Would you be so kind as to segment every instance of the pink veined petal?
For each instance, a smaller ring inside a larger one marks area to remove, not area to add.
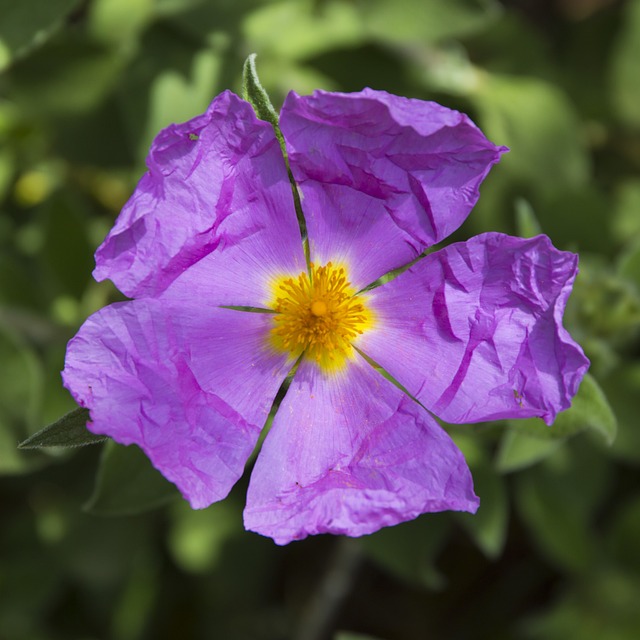
[[[95,279],[109,278],[130,297],[157,296],[187,269],[186,280],[208,279],[207,300],[212,304],[261,305],[268,296],[264,288],[269,276],[303,271],[305,264],[289,180],[282,153],[271,125],[257,119],[250,105],[230,92],[224,92],[213,101],[206,113],[184,124],[173,125],[162,131],[153,142],[147,162],[149,168],[118,218],[114,227],[96,253]],[[204,257],[208,262],[191,273],[194,265]]]
[[[269,353],[264,347],[270,320],[264,315],[220,309],[208,310],[206,315],[189,308],[185,310],[154,299],[148,299],[110,305],[90,317],[69,344],[63,374],[64,383],[79,404],[90,409],[91,421],[88,426],[91,431],[110,436],[120,444],[138,444],[164,476],[175,484],[194,508],[202,508],[225,497],[243,472],[244,466],[255,445],[277,391],[288,371],[285,357]],[[211,369],[202,375],[202,361]]]
[[[488,232],[463,243],[456,243],[426,257],[397,278],[369,293],[369,302],[378,320],[376,326],[358,338],[358,347],[390,373],[430,410],[446,422],[459,423],[539,416],[551,425],[557,413],[569,407],[589,364],[581,348],[562,326],[562,317],[577,271],[577,256],[554,248],[546,236],[524,239]]]
[[[301,97],[292,92],[287,98],[281,111],[280,124],[286,141],[291,169],[302,195],[302,202],[314,261],[323,264],[330,260],[347,263],[353,284],[358,288],[367,285],[385,273],[406,263],[456,230],[466,218],[479,197],[479,185],[506,148],[493,145],[465,115],[434,103],[394,96],[385,92],[366,89],[357,93],[345,94],[316,91],[313,95]]]
[[[475,512],[479,502],[473,491],[471,476],[462,454],[430,415],[389,382],[359,356],[343,373],[327,377],[310,361],[302,362],[280,407],[260,453],[251,477],[244,518],[246,528],[273,538],[279,545],[314,534],[329,533],[358,536],[416,517],[422,513],[451,509]]]

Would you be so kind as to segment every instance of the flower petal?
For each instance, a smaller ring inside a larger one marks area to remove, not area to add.
[[[449,509],[475,511],[479,502],[473,492],[471,476],[461,453],[432,417],[358,356],[341,374],[326,377],[314,363],[303,360],[276,415],[252,473],[244,518],[246,528],[271,537],[280,545],[320,532],[358,536],[416,517],[422,513]]]
[[[291,169],[299,187],[314,261],[323,264],[330,260],[347,263],[356,287],[365,286],[390,270],[407,263],[428,247],[448,236],[465,220],[478,198],[479,185],[505,149],[492,144],[465,115],[434,103],[399,97],[380,91],[366,89],[357,93],[345,94],[317,91],[310,97],[289,93],[281,112],[280,125],[286,141]]]
[[[288,370],[285,357],[267,353],[264,347],[270,320],[265,315],[218,309],[203,316],[192,309],[182,310],[154,299],[115,304],[103,309],[89,318],[69,344],[63,376],[64,383],[79,404],[90,409],[92,422],[88,426],[92,432],[109,435],[121,444],[138,444],[165,477],[175,483],[194,508],[201,508],[225,497],[242,473],[268,415],[274,397]],[[204,363],[211,369],[200,378]]]
[[[358,339],[357,346],[390,373],[430,410],[447,422],[460,423],[509,418],[541,417],[550,425],[557,413],[569,407],[589,364],[581,348],[562,326],[562,317],[577,271],[577,256],[554,248],[546,236],[524,239],[488,232],[463,243],[456,243],[426,257],[394,280],[370,292],[368,303],[376,315],[377,325]]]
[[[147,161],[149,168],[118,218],[114,227],[96,253],[95,279],[110,278],[127,296],[156,296],[177,277],[205,256],[210,255],[208,269],[227,274],[231,282],[221,277],[210,279],[208,299],[215,304],[257,305],[264,297],[264,278],[256,280],[246,275],[257,269],[265,273],[300,272],[305,265],[290,185],[282,153],[271,125],[257,119],[250,104],[226,91],[213,101],[206,113],[184,124],[173,125],[161,132],[153,142]]]

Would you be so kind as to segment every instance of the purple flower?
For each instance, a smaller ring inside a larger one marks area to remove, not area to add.
[[[96,255],[96,279],[110,278],[132,301],[110,305],[89,318],[69,345],[63,378],[76,400],[91,411],[90,429],[124,444],[136,443],[196,509],[225,497],[242,473],[281,386],[297,361],[297,368],[253,469],[244,517],[246,528],[271,537],[279,544],[323,532],[360,536],[431,511],[478,509],[470,472],[459,450],[430,414],[452,423],[539,416],[549,423],[570,404],[589,362],[562,326],[562,314],[577,271],[577,256],[556,250],[544,235],[527,240],[490,232],[428,255],[398,277],[372,290],[363,290],[386,273],[408,263],[461,226],[477,199],[479,185],[505,149],[491,144],[466,116],[432,103],[367,90],[351,94],[317,92],[307,97],[289,94],[279,121],[305,216],[312,265],[307,265],[285,162],[271,125],[257,119],[250,105],[228,91],[217,97],[204,115],[162,131],[151,146],[147,171]],[[379,366],[394,377],[418,403],[380,373]]]

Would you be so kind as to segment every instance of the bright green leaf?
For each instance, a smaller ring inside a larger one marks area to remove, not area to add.
[[[496,143],[508,146],[512,150],[501,159],[500,172],[513,180],[531,182],[541,193],[585,185],[589,179],[590,167],[578,117],[566,96],[557,86],[538,79],[514,76],[486,75],[483,82],[479,83],[475,94],[470,96],[480,111],[480,122],[486,135]]]
[[[551,428],[568,434],[575,433],[581,430],[588,429],[598,433],[608,445],[612,444],[616,437],[617,429],[617,419],[604,392],[594,377],[587,373],[584,378],[577,394],[574,398],[570,408],[558,415]]]
[[[222,553],[224,545],[232,536],[240,530],[241,520],[234,504],[227,501],[218,502],[203,510],[192,510],[185,501],[177,502],[174,514],[173,525],[168,538],[169,548],[178,564],[187,572],[196,573],[208,573],[215,567]]]
[[[144,120],[145,134],[140,145],[140,154],[146,155],[152,139],[157,135],[158,131],[173,123],[186,121],[205,111],[214,95],[221,68],[221,57],[214,47],[201,50],[193,56],[188,76],[170,68],[162,69],[149,88],[149,112]]]
[[[150,461],[136,445],[123,446],[109,440],[104,448],[93,494],[84,506],[85,511],[94,515],[117,516],[138,514],[164,505],[178,495],[175,486],[170,483],[152,466]]]
[[[516,229],[517,235],[526,238],[530,238],[543,233],[541,226],[530,203],[522,198],[518,198],[515,203],[516,223]]]
[[[33,435],[18,445],[22,449],[35,449],[45,447],[76,447],[100,443],[107,440],[106,436],[97,435],[87,430],[86,423],[90,419],[89,410],[85,408],[77,408]]]
[[[552,426],[548,426],[539,419],[512,420],[508,421],[509,428],[532,438],[548,440],[562,439],[588,429],[596,432],[603,437],[607,444],[611,444],[615,438],[617,429],[617,424],[615,416],[603,391],[593,376],[587,373],[584,378],[570,408],[558,414]]]
[[[507,430],[504,434],[497,454],[496,465],[497,470],[504,473],[520,470],[535,464],[555,452],[561,444],[562,440],[545,439],[522,432],[511,430]]]
[[[109,44],[114,44],[133,39],[147,24],[152,19],[155,0],[93,0],[90,16],[90,28],[92,35],[102,42]]]
[[[364,35],[362,21],[355,4],[341,0],[330,0],[319,3],[312,0],[286,0],[282,2],[271,3],[249,14],[244,23],[244,33],[251,48],[263,52],[269,53],[287,60],[301,60],[341,46],[352,46],[361,42]]]
[[[500,4],[491,0],[431,0],[427,2],[423,0],[396,0],[392,2],[385,0],[371,0],[361,6],[361,17],[369,33],[381,41],[398,43],[405,47],[411,42],[421,44],[459,37],[481,30],[494,22],[502,13]]]

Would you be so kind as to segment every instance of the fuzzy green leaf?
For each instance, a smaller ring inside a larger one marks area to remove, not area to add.
[[[25,449],[35,449],[45,447],[76,447],[99,443],[106,441],[107,437],[94,434],[86,429],[86,423],[90,419],[89,410],[85,408],[77,408],[53,423],[47,426],[21,443],[18,448]]]
[[[257,57],[254,52],[246,60],[243,66],[243,78],[242,91],[243,99],[247,100],[253,107],[258,118],[271,123],[278,132],[279,130],[278,120],[278,115],[266,91],[262,85],[258,76],[255,62]]]

